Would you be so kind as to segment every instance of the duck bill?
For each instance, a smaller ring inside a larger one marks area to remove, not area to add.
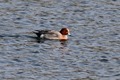
[[[68,35],[71,35],[69,32]]]

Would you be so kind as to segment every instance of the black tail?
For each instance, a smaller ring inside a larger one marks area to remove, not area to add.
[[[37,30],[36,29],[33,33],[37,35],[37,37],[40,37],[41,35],[39,31]]]
[[[45,34],[50,32],[52,30],[36,30],[32,33],[34,33],[38,36],[36,37],[41,37],[42,34]]]

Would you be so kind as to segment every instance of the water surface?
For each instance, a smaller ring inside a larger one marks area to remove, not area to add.
[[[118,0],[60,0],[5,0],[1,0],[0,3],[0,79],[5,80],[119,80],[120,78],[120,1]],[[69,40],[65,41],[51,40],[40,41],[36,40],[35,35],[31,32],[37,29],[52,29],[59,30],[63,27],[67,27],[70,28],[71,34],[73,36],[69,36]]]

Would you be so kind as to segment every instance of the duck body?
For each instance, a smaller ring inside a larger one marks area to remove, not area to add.
[[[63,28],[59,31],[51,30],[35,30],[34,32],[37,36],[38,37],[42,39],[54,39],[63,40],[67,40],[68,38],[67,34],[68,36],[70,33],[68,28]]]

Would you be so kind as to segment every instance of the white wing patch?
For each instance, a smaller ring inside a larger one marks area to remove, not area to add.
[[[44,38],[44,34],[41,34],[40,38]]]

